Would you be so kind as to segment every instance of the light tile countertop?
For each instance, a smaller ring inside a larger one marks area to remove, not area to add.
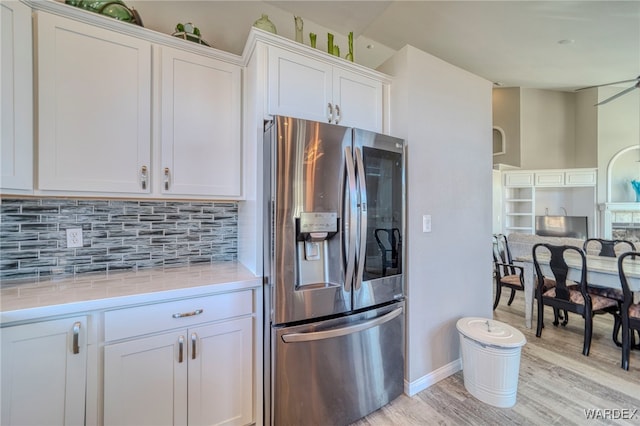
[[[0,285],[0,323],[4,324],[52,316],[72,314],[144,303],[188,297],[194,297],[205,294],[254,288],[261,286],[261,279],[236,262],[218,262],[169,268],[156,268],[134,271],[127,271],[78,275],[73,277],[53,278],[34,280],[5,280]]]

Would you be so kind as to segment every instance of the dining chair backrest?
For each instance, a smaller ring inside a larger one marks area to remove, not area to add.
[[[632,241],[625,240],[613,239],[614,240],[595,238],[588,238],[583,245],[583,249],[585,253],[590,254],[592,249],[598,250],[598,245],[599,247],[598,256],[611,257],[617,257],[619,252],[615,251],[617,247],[622,246],[622,252],[635,251],[636,248]]]
[[[538,300],[538,312],[536,336],[540,338],[544,324],[544,306],[550,306],[554,312],[554,326],[559,325],[559,311],[571,312],[580,315],[584,320],[584,330],[583,355],[589,356],[593,330],[593,313],[611,313],[615,319],[618,312],[618,304],[615,300],[596,295],[592,297],[587,290],[587,267],[586,256],[581,247],[566,245],[555,245],[540,243],[534,246],[532,250],[533,262],[538,281],[536,296]],[[549,252],[549,265],[555,280],[555,287],[545,290],[544,283],[545,279],[540,262],[542,252]],[[571,281],[568,280],[570,270],[580,273],[571,275]],[[565,316],[563,325],[567,324]],[[571,269],[567,263],[571,263]]]
[[[620,255],[618,259],[618,269],[620,280],[621,285],[624,296],[623,306],[622,309],[628,309],[633,302],[634,293],[630,290],[626,273],[625,268],[628,264],[624,261],[631,256],[630,260],[631,259],[636,259],[640,260],[640,252],[630,251],[631,252],[626,252]]]
[[[502,276],[511,275],[516,272],[510,270],[508,265],[514,264],[506,236],[502,234],[493,234],[493,258],[497,269],[500,269],[498,265],[502,265],[502,271],[498,271]]]
[[[555,245],[544,243],[539,243],[534,245],[532,251],[534,267],[538,281],[536,291],[542,294],[546,290],[543,272],[539,260],[540,253],[546,250],[550,256],[549,265],[555,281],[555,298],[570,301],[570,297],[569,286],[573,286],[578,285],[578,289],[582,294],[584,298],[590,302],[590,297],[587,292],[586,276],[587,278],[586,257],[582,249],[578,247],[565,245]],[[578,255],[581,263],[580,268],[580,276],[579,280],[568,280],[569,268],[564,257],[568,252],[572,252]]]
[[[618,259],[618,269],[623,295],[623,299],[619,314],[622,331],[622,352],[621,367],[627,371],[629,368],[630,350],[635,341],[633,330],[637,330],[640,334],[640,303],[634,304],[634,295],[629,287],[627,274],[627,270],[631,261],[635,259],[640,259],[640,252],[633,251],[621,254]]]

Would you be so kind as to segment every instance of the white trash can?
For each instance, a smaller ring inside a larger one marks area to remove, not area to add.
[[[513,406],[516,401],[521,349],[527,340],[522,332],[507,324],[490,319],[474,317],[469,317],[458,320],[456,325],[460,335],[464,384],[466,389],[475,397],[481,401],[494,406],[504,408]]]

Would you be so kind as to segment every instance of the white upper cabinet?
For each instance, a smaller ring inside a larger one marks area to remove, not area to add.
[[[233,55],[88,13],[65,5],[53,5],[70,13],[71,18],[41,11],[37,11],[38,105],[38,179],[35,192],[44,195],[57,194],[133,197],[147,197],[221,199],[242,199],[242,119],[242,69],[240,59]]]
[[[149,180],[151,152],[151,46],[149,42],[48,13],[37,12],[38,97],[39,115],[38,189],[44,190],[134,193],[148,193],[150,189]]]
[[[240,197],[241,190],[241,68],[237,65],[164,46],[161,50],[162,60],[162,82],[161,86],[162,100],[162,177],[161,190],[163,194],[175,194],[199,196],[217,196]]]
[[[564,171],[560,170],[551,170],[549,171],[535,172],[535,186],[563,186],[565,183],[565,175]]]
[[[333,92],[334,108],[339,108],[339,124],[350,127],[355,127],[378,132],[382,132],[383,128],[383,86],[380,81],[360,75],[354,72],[338,68],[334,68],[333,75]]]
[[[505,172],[504,183],[506,187],[530,187],[534,186],[534,172],[517,172]]]
[[[268,46],[268,113],[274,115],[282,115],[361,128],[379,132],[383,131],[383,85],[381,81],[347,68],[348,64],[343,67],[299,53],[274,46]]]
[[[33,106],[32,85],[32,29],[31,8],[18,1],[1,1],[0,6],[1,54],[1,109],[0,126],[1,130],[0,185],[4,193],[30,193],[33,189],[33,127],[32,110]]]
[[[292,116],[322,122],[332,122],[333,95],[332,90],[333,81],[332,76],[332,68],[330,64],[273,46],[269,46],[268,93],[268,113],[275,115]]]

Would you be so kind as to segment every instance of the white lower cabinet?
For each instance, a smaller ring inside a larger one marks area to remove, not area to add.
[[[108,312],[105,316],[105,335],[107,339],[127,337],[124,341],[104,344],[104,425],[245,425],[253,422],[253,333],[252,292],[246,291]],[[173,325],[186,325],[184,328],[166,330]],[[134,321],[141,324],[126,327]],[[132,335],[142,332],[146,334],[137,336]]]
[[[1,424],[6,425],[78,425],[85,424],[85,403],[87,368],[87,318],[83,316],[1,328],[2,356],[1,372],[2,388],[2,403]]]

